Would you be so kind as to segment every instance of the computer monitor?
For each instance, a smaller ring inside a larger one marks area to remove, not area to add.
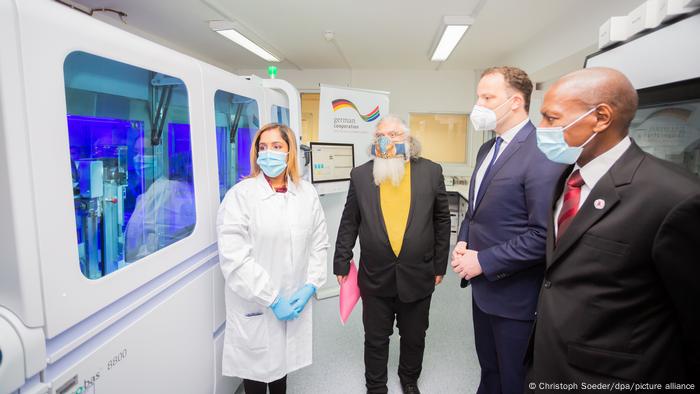
[[[333,143],[311,142],[311,177],[312,183],[332,182],[349,180],[351,171],[354,167],[354,145],[350,143]]]

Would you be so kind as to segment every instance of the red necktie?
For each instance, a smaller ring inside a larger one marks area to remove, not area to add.
[[[585,183],[578,169],[572,173],[567,182],[566,186],[561,210],[557,220],[558,226],[557,241],[570,225],[578,211],[580,198],[581,188]]]

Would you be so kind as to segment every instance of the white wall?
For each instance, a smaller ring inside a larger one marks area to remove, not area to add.
[[[473,105],[475,93],[473,70],[464,71],[383,70],[379,72],[375,70],[358,70],[353,73],[353,85],[366,85],[372,88],[391,92],[391,112],[399,115],[408,121],[409,112],[445,112],[466,113],[470,112]]]

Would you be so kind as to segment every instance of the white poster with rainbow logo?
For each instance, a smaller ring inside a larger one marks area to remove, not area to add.
[[[369,160],[369,148],[377,125],[381,118],[389,113],[389,92],[326,85],[322,84],[320,90],[318,142],[335,143],[354,143],[355,166],[359,165]]]
[[[319,135],[327,136],[332,133],[349,133],[365,135],[373,133],[377,123],[389,110],[389,92],[385,92],[336,86],[321,85],[320,94]]]

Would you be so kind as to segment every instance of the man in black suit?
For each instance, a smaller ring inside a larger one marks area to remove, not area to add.
[[[700,261],[696,249],[700,242],[700,181],[681,168],[643,152],[628,136],[628,128],[637,108],[637,94],[628,79],[618,71],[605,68],[593,68],[578,71],[565,76],[554,84],[545,95],[541,110],[543,119],[537,131],[539,148],[552,160],[572,164],[559,181],[549,221],[546,269],[538,305],[538,315],[527,362],[530,366],[528,387],[535,391],[551,391],[555,383],[574,383],[579,391],[591,388],[610,391],[635,383],[662,384],[652,388],[653,393],[669,388],[666,384],[691,383],[700,376],[698,343],[700,300]]]
[[[358,282],[363,302],[363,323],[365,331],[365,379],[368,393],[387,393],[387,366],[390,336],[396,319],[401,338],[400,349],[399,375],[404,393],[420,393],[417,382],[421,372],[431,295],[445,274],[449,252],[450,222],[449,206],[441,166],[429,160],[418,157],[419,149],[417,141],[408,138],[406,125],[396,116],[387,116],[378,124],[372,149],[372,160],[352,170],[348,194],[338,233],[334,258],[334,272],[341,283],[345,280],[353,254],[352,250],[359,234],[361,252],[358,275]]]

